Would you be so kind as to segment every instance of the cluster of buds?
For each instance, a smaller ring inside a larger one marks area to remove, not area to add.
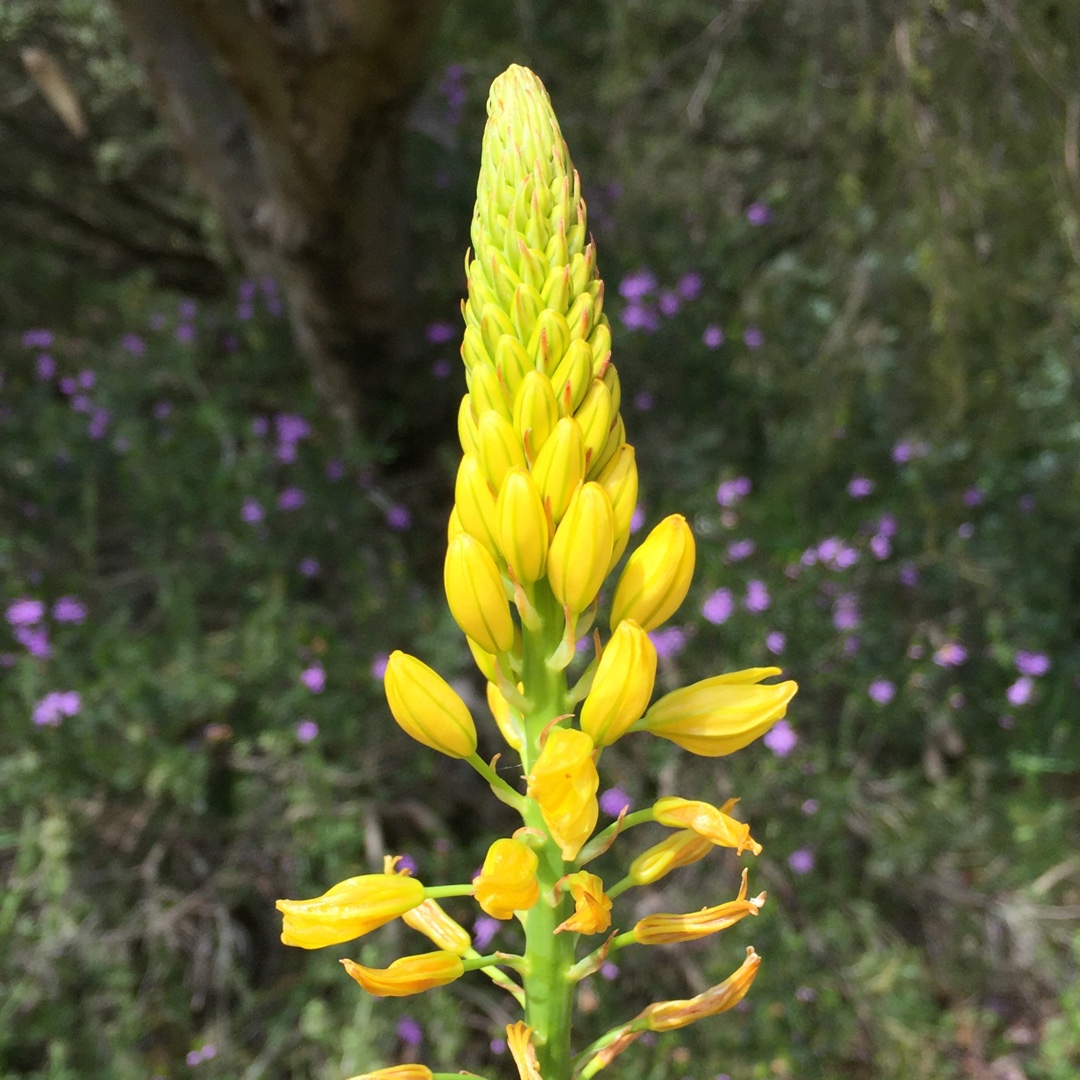
[[[444,572],[447,603],[485,679],[491,715],[510,749],[520,755],[526,790],[511,787],[477,752],[477,729],[469,707],[442,677],[419,659],[397,651],[389,658],[384,687],[393,718],[412,738],[440,753],[469,762],[523,819],[520,830],[491,844],[479,875],[469,884],[426,886],[388,862],[383,873],[350,878],[314,900],[281,901],[285,943],[313,949],[352,940],[398,917],[433,942],[437,950],[404,957],[381,970],[342,960],[348,973],[371,995],[401,996],[444,985],[478,968],[523,1005],[526,1019],[508,1028],[508,1044],[523,1080],[587,1080],[644,1031],[668,1031],[730,1008],[747,992],[760,962],[753,949],[730,979],[690,1000],[655,1003],[572,1058],[570,1028],[574,986],[622,947],[695,940],[759,913],[766,894],[747,899],[747,871],[736,898],[689,914],[652,914],[621,931],[613,901],[630,888],[646,886],[720,848],[760,853],[747,825],[732,816],[733,807],[668,796],[597,833],[601,750],[634,731],[650,732],[700,756],[720,757],[748,745],[782,717],[796,689],[794,682],[767,683],[780,669],[759,668],[709,678],[652,701],[658,656],[649,634],[673,615],[687,596],[696,560],[693,533],[683,516],[670,515],[626,559],[610,599],[607,641],[595,627],[602,587],[627,550],[638,491],[637,463],[620,414],[621,391],[581,189],[545,89],[532,71],[514,65],[492,85],[472,233],[462,350],[468,387],[457,420],[463,455],[457,475]],[[439,907],[438,898],[466,895],[495,920],[520,919],[525,931],[524,953],[480,955],[466,930]],[[605,855],[628,829],[650,821],[674,831],[635,859],[611,887],[584,866]],[[595,658],[572,687],[565,675],[580,640],[593,631]],[[364,1075],[392,1080],[420,1080],[433,1074],[411,1063]],[[577,954],[581,938],[604,934],[606,938]]]

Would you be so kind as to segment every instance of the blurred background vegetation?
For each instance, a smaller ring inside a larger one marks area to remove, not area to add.
[[[391,722],[378,679],[386,652],[404,646],[458,679],[473,698],[482,687],[441,599],[439,571],[455,454],[452,409],[462,390],[457,315],[488,83],[509,61],[529,64],[546,80],[583,182],[599,250],[647,527],[674,510],[692,518],[700,547],[695,589],[663,641],[662,683],[775,661],[803,687],[781,736],[716,763],[634,735],[604,754],[604,783],[642,805],[669,791],[715,800],[736,793],[765,850],[752,872],[771,897],[760,918],[694,946],[639,952],[582,987],[581,1042],[660,997],[682,997],[726,976],[752,942],[766,961],[740,1012],[632,1048],[613,1068],[652,1078],[1074,1080],[1080,1063],[1080,7],[1060,0],[609,0],[591,5],[451,0],[442,13],[400,134],[413,270],[393,331],[406,345],[381,373],[397,385],[381,426],[342,423],[312,387],[310,347],[293,345],[290,280],[254,263],[172,148],[117,15],[103,0],[10,0],[0,6],[0,801],[0,1075],[8,1079],[339,1078],[400,1059],[508,1076],[499,1036],[509,1017],[496,991],[469,980],[419,998],[372,1004],[340,973],[336,955],[282,949],[273,902],[379,866],[383,852],[410,854],[424,879],[461,880],[506,821],[472,773],[414,748]],[[735,858],[708,860],[665,881],[663,907],[679,911],[733,893]],[[353,952],[387,960],[402,928],[388,927]],[[305,4],[247,4],[254,29]],[[408,402],[424,403],[424,426],[409,425]]]

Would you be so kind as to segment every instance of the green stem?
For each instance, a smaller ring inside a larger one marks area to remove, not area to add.
[[[557,891],[556,885],[568,871],[559,848],[551,838],[537,804],[528,799],[524,823],[547,838],[537,851],[540,899],[525,915],[526,951],[523,978],[526,1001],[526,1021],[533,1029],[540,1073],[544,1080],[570,1080],[570,1039],[574,985],[569,976],[578,934],[555,932],[569,914],[570,896]],[[536,586],[535,603],[543,622],[543,630],[537,634],[526,630],[523,635],[523,680],[526,696],[534,705],[525,719],[526,742],[521,756],[527,774],[541,751],[541,736],[552,720],[566,712],[566,680],[563,671],[552,671],[545,662],[563,635],[563,615],[545,580]]]
[[[473,768],[487,780],[496,796],[503,802],[517,810],[524,818],[526,802],[524,796],[517,792],[492,769],[478,754],[474,753],[466,759]]]
[[[642,823],[653,821],[655,817],[653,808],[649,807],[626,815],[593,837],[582,849],[578,856],[577,865],[583,866],[592,859],[605,852],[619,835],[627,829]]]
[[[449,897],[468,896],[473,894],[475,887],[473,884],[461,884],[457,885],[425,886],[424,891],[425,899],[435,899]]]

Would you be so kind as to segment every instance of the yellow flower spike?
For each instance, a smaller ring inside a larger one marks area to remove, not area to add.
[[[688,800],[676,797],[666,797],[657,801],[653,808],[656,822],[666,826],[691,830],[701,836],[708,838],[714,845],[733,848],[740,854],[748,847],[755,856],[761,853],[762,846],[750,837],[749,825],[736,820],[724,811],[704,802]],[[734,801],[724,805],[729,808]]]
[[[657,1032],[676,1030],[704,1018],[718,1014],[734,1007],[746,994],[755,978],[761,959],[750,946],[743,964],[726,980],[691,999],[656,1003],[644,1009],[638,1018],[646,1021],[648,1029]]]
[[[606,931],[611,923],[612,900],[604,893],[602,880],[598,876],[586,871],[580,871],[567,876],[563,883],[568,888],[575,903],[575,912],[555,929],[556,933],[568,931],[590,935]]]
[[[477,423],[473,411],[472,401],[469,394],[464,394],[458,411],[457,424],[458,434],[463,453],[468,454],[475,454],[477,445]]]
[[[554,727],[548,734],[546,741],[528,776],[527,794],[537,802],[545,824],[559,848],[564,860],[572,862],[593,831],[598,817],[597,791],[600,781],[593,758],[595,747],[592,738],[586,733],[575,729]]]
[[[519,840],[503,838],[495,841],[489,848],[480,873],[474,881],[476,902],[487,915],[500,920],[508,920],[518,911],[525,911],[534,906],[539,898],[539,887],[536,876],[539,861],[535,852]]]
[[[461,958],[452,952],[437,951],[400,958],[384,969],[368,968],[344,958],[340,961],[348,974],[370,994],[380,997],[401,997],[415,994],[444,985],[460,977],[465,971]]]
[[[585,451],[581,428],[577,421],[571,417],[564,417],[558,421],[535,461],[531,471],[545,501],[549,505],[553,523],[558,524],[563,517],[578,486],[585,477]]]
[[[644,712],[652,695],[657,665],[657,651],[645,631],[633,620],[624,620],[618,626],[600,658],[590,691],[581,707],[580,728],[590,735],[597,746],[602,747],[614,742],[629,730]]]
[[[577,490],[557,528],[548,553],[548,579],[554,596],[575,615],[585,610],[594,600],[606,575],[614,543],[614,516],[610,497],[601,485],[595,482],[587,482]]]
[[[481,417],[477,426],[478,456],[495,493],[499,491],[506,473],[510,468],[526,468],[526,461],[521,440],[511,422],[494,412],[488,412]]]
[[[714,847],[711,840],[688,829],[673,834],[660,843],[648,849],[632,861],[627,876],[633,884],[638,886],[651,884],[659,880],[675,869],[691,864],[705,857]]]
[[[494,682],[487,682],[486,695],[489,708],[497,725],[505,740],[511,748],[520,753],[524,745],[524,741],[520,728],[520,720]],[[523,686],[519,683],[519,689]]]
[[[424,902],[424,887],[418,880],[393,874],[373,874],[350,878],[337,884],[321,896],[307,900],[277,900],[276,907],[284,916],[281,940],[286,945],[309,949],[321,948],[355,939],[401,916]]]
[[[651,707],[641,723],[641,728],[668,740],[693,753],[708,757],[724,756],[743,748],[766,732],[786,714],[788,704],[798,689],[796,682],[786,681],[775,684],[762,684],[760,680],[781,673],[779,668],[758,668],[712,677],[665,695]]]
[[[561,415],[573,415],[582,403],[592,382],[592,356],[589,347],[583,341],[577,340],[570,345],[551,378],[552,384]]]
[[[666,944],[690,941],[727,929],[748,915],[756,916],[766,900],[767,893],[763,892],[753,899],[746,899],[748,871],[744,868],[738,896],[735,900],[687,914],[656,914],[647,916],[637,922],[632,931],[636,942],[647,945]]]
[[[586,462],[586,474],[592,475],[591,466],[595,463],[606,446],[612,429],[613,415],[611,393],[603,381],[598,379],[593,379],[581,404],[575,412],[575,416],[582,428]]]
[[[647,631],[655,630],[676,611],[686,597],[693,573],[695,561],[695,543],[689,525],[681,515],[671,515],[659,523],[630,557],[620,577],[612,603],[611,620],[612,630],[622,619],[633,618]]]
[[[349,1078],[349,1080],[433,1080],[433,1073],[429,1068],[421,1064],[406,1063],[379,1069],[374,1071]]]
[[[519,1073],[520,1080],[543,1080],[540,1073],[536,1051],[531,1041],[532,1028],[526,1025],[524,1021],[519,1021],[514,1024],[507,1025],[507,1045]]]
[[[448,915],[442,907],[433,899],[427,899],[422,904],[403,915],[402,919],[407,925],[428,937],[440,950],[462,956],[472,948],[472,939],[467,930]]]
[[[467,374],[467,381],[473,410],[478,420],[488,411],[494,411],[508,421],[511,417],[509,397],[494,368],[486,364],[477,364]],[[485,314],[498,310],[489,305]]]
[[[629,540],[632,521],[637,502],[639,486],[635,449],[630,445],[624,442],[619,450],[609,461],[598,476],[598,480],[611,497],[614,517],[615,543],[607,571],[612,569],[624,552]]]
[[[515,639],[515,631],[501,575],[492,557],[480,543],[467,533],[461,533],[450,542],[444,566],[444,585],[450,611],[460,628],[484,650],[494,654],[510,649]]]
[[[396,721],[405,732],[420,743],[453,758],[466,758],[475,753],[477,741],[474,721],[464,701],[440,675],[417,658],[398,650],[389,656],[384,677],[384,688],[389,706]]]
[[[515,428],[521,438],[530,464],[535,463],[560,417],[555,395],[549,379],[535,370],[525,375],[514,403],[513,420]]]
[[[496,510],[500,547],[515,580],[526,585],[534,583],[544,575],[550,538],[549,527],[540,492],[530,473],[525,468],[515,468],[507,472],[500,492]]]
[[[493,558],[499,557],[496,497],[489,482],[487,472],[477,457],[466,453],[459,464],[455,482],[455,510],[462,530],[478,541]]]

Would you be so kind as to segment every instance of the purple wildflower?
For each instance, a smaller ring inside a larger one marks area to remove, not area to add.
[[[452,365],[450,360],[445,358],[440,358],[434,362],[431,369],[433,377],[440,379],[444,379],[450,376],[452,369]]]
[[[52,618],[59,623],[72,623],[81,624],[86,618],[87,610],[84,604],[74,597],[66,596],[58,599],[54,604],[52,610]]]
[[[868,690],[868,694],[873,701],[880,705],[886,705],[892,701],[896,692],[896,687],[894,683],[887,679],[879,677],[874,679],[870,684]]]
[[[14,627],[24,627],[36,625],[43,619],[45,612],[45,604],[41,601],[31,598],[20,598],[10,603],[6,610],[6,618],[9,624]]]
[[[675,656],[685,648],[687,641],[687,633],[680,627],[669,627],[664,629],[652,631],[648,635],[656,650],[658,657],[667,658]]]
[[[870,548],[875,557],[879,560],[884,560],[890,557],[892,550],[890,538],[884,534],[878,533],[873,536],[870,541]]]
[[[756,326],[751,326],[746,328],[743,336],[744,344],[750,349],[755,350],[761,347],[764,341],[764,336],[762,331]]]
[[[599,972],[602,978],[608,981],[613,981],[619,976],[619,968],[613,961],[608,960],[603,962]]]
[[[752,490],[750,479],[745,476],[722,482],[717,489],[716,499],[721,506],[728,507],[734,506]]]
[[[311,427],[307,420],[298,414],[288,413],[283,413],[276,416],[274,421],[277,437],[281,442],[294,443],[309,437],[311,433]]]
[[[401,532],[409,529],[411,522],[411,516],[409,510],[405,507],[399,504],[395,504],[386,511],[385,519],[388,526],[395,531]]]
[[[64,717],[70,717],[75,715],[81,710],[81,695],[76,691],[53,691],[48,694],[35,705],[33,712],[33,723],[38,726],[57,726]]]
[[[59,383],[59,388],[64,395],[69,397],[75,393],[77,389],[77,380],[72,376],[64,376]]]
[[[780,719],[763,738],[764,745],[778,757],[785,757],[789,755],[797,744],[799,738],[786,719]]]
[[[734,612],[735,604],[732,592],[726,588],[720,588],[708,596],[702,607],[702,614],[706,620],[715,625],[721,625],[727,621]]]
[[[861,623],[861,619],[858,609],[856,596],[852,593],[843,593],[836,600],[833,607],[832,623],[835,629],[842,632],[851,631],[857,629]]]
[[[751,556],[755,550],[755,544],[752,539],[747,538],[731,542],[727,549],[727,555],[731,562],[736,562],[741,561]]]
[[[87,432],[90,438],[97,440],[103,438],[107,430],[111,417],[109,410],[102,408],[96,408],[92,415],[87,428]]]
[[[636,534],[644,525],[646,515],[643,505],[637,504],[631,518],[630,530],[631,534]]]
[[[692,271],[683,275],[680,279],[677,286],[677,290],[681,298],[685,301],[690,302],[696,299],[701,293],[703,286],[703,280],[700,274]]]
[[[412,1016],[406,1015],[399,1018],[396,1025],[396,1032],[401,1041],[409,1047],[418,1047],[422,1041],[422,1029],[419,1023]]]
[[[146,353],[146,345],[144,339],[139,335],[132,333],[126,333],[121,340],[121,348],[130,355],[136,358],[140,358]]]
[[[425,332],[425,337],[427,342],[434,345],[441,344],[451,341],[455,337],[457,332],[455,326],[451,323],[447,321],[437,321],[428,325]]]
[[[640,300],[655,290],[657,285],[656,277],[650,270],[644,268],[626,275],[621,282],[618,289],[619,293],[623,298],[632,303]]]
[[[254,435],[260,438],[264,437],[268,434],[270,425],[269,419],[264,416],[255,416],[251,422],[251,428]]]
[[[326,475],[328,479],[335,482],[341,479],[344,474],[344,463],[339,459],[334,458],[327,462],[326,469]]]
[[[913,587],[917,585],[919,581],[919,575],[917,567],[913,564],[908,562],[901,567],[899,575],[900,582],[907,587]]]
[[[705,329],[702,336],[703,344],[708,348],[714,350],[720,347],[723,343],[724,339],[724,335],[720,326],[716,324],[709,324]]]
[[[933,656],[934,663],[942,667],[953,667],[962,665],[967,660],[968,654],[964,646],[954,641],[945,643],[936,650]]]
[[[306,501],[306,497],[303,491],[299,487],[291,486],[283,490],[279,495],[277,502],[278,508],[283,511],[292,511],[298,509],[304,505]]]
[[[847,489],[849,495],[853,498],[863,498],[869,496],[873,491],[875,486],[873,481],[869,478],[864,476],[855,476],[849,483]]]
[[[501,926],[500,921],[485,915],[477,917],[473,925],[473,944],[476,949],[481,951],[487,947],[493,939]]]
[[[261,522],[265,516],[265,512],[261,504],[251,496],[244,500],[241,511],[241,517],[244,522],[250,524],[255,524]]]
[[[1026,704],[1030,701],[1034,690],[1034,683],[1032,677],[1024,675],[1009,686],[1006,692],[1006,698],[1011,706],[1020,706]]]
[[[1046,674],[1051,666],[1049,656],[1044,653],[1031,652],[1024,650],[1019,650],[1016,654],[1014,660],[1017,669],[1021,675],[1036,677]]]
[[[974,507],[979,505],[985,501],[985,493],[979,486],[971,486],[964,492],[963,501],[966,507]]]
[[[788,858],[788,865],[793,872],[800,875],[810,872],[814,866],[814,856],[811,850],[807,848],[801,848],[791,853]]]
[[[877,533],[887,538],[891,538],[895,536],[898,530],[898,523],[896,517],[890,513],[884,513],[879,518],[877,524]]]
[[[46,329],[32,329],[24,332],[22,339],[23,345],[28,348],[49,348],[52,344],[54,339],[51,331]]]
[[[370,670],[373,678],[381,681],[384,677],[389,658],[389,654],[384,652],[380,652],[373,658]]]
[[[182,323],[176,326],[174,335],[177,341],[183,344],[189,344],[195,339],[195,327],[189,323]]]
[[[418,868],[416,862],[409,854],[403,854],[398,859],[397,866],[400,872],[412,875],[416,875]]]
[[[777,631],[772,631],[766,635],[765,642],[765,646],[772,654],[777,655],[782,654],[786,646],[786,636],[783,632]]]
[[[666,317],[673,317],[678,311],[680,307],[680,300],[678,294],[672,290],[665,290],[660,293],[658,301],[658,306],[661,313]]]
[[[314,720],[309,718],[305,718],[298,723],[296,727],[296,738],[301,744],[306,744],[312,741],[318,736],[319,730],[318,724]]]
[[[754,226],[761,226],[766,224],[770,221],[772,216],[771,211],[767,205],[758,201],[754,201],[747,209],[745,215],[747,221]]]
[[[320,564],[318,559],[312,556],[309,556],[302,559],[298,565],[298,569],[301,575],[305,577],[312,578],[318,576],[320,569]]]
[[[744,608],[749,612],[756,614],[763,612],[770,607],[771,601],[766,584],[762,581],[755,579],[748,583],[743,602]]]
[[[820,807],[819,801],[813,798],[808,798],[802,805],[801,809],[804,814],[811,816],[817,813]]]
[[[164,400],[155,403],[152,411],[155,419],[159,421],[163,421],[169,418],[173,410],[173,406],[170,401]]]
[[[313,693],[317,694],[322,693],[325,687],[326,679],[326,674],[324,669],[320,663],[315,662],[300,674],[300,680],[305,687]]]
[[[635,303],[630,303],[620,313],[620,321],[628,330],[641,331],[648,333],[656,332],[659,328],[659,320],[655,310],[649,306],[645,306]]]
[[[970,539],[974,534],[975,528],[973,523],[969,522],[965,522],[958,527],[957,532],[961,539]]]
[[[654,407],[655,401],[653,394],[648,391],[642,391],[637,393],[634,399],[635,408],[641,411],[650,411]]]
[[[599,796],[599,808],[610,817],[617,818],[625,809],[628,813],[633,807],[633,803],[630,797],[617,786],[606,790]]]

